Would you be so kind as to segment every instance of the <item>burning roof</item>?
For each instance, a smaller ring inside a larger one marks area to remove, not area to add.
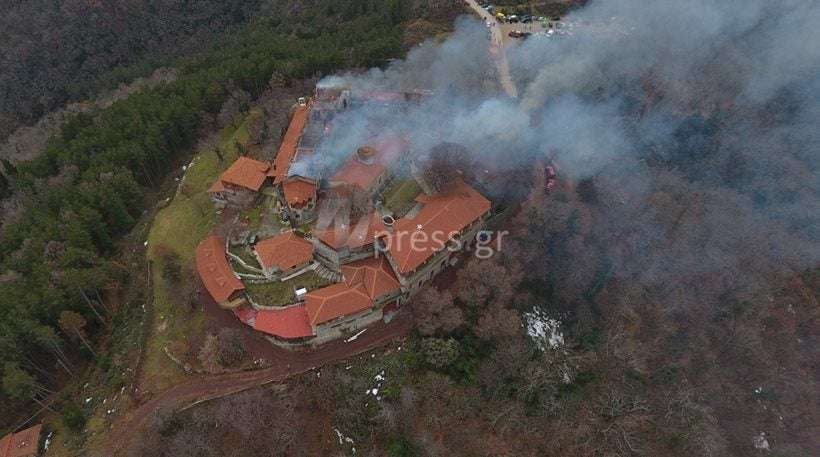
[[[407,149],[408,141],[396,136],[386,136],[372,140],[369,144],[358,149],[355,155],[348,160],[329,180],[331,184],[345,184],[363,190],[369,190],[377,180],[386,170],[388,166],[398,158],[400,154]]]
[[[310,179],[299,176],[291,176],[285,180],[282,187],[285,199],[289,206],[304,204],[311,200],[316,198],[316,182]]]
[[[301,137],[308,120],[312,101],[304,105],[298,105],[295,109],[288,128],[283,139],[273,163],[272,175],[274,184],[281,183],[288,175],[290,164],[295,160],[299,141]]]

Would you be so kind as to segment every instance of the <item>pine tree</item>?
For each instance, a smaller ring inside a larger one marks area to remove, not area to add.
[[[11,195],[11,185],[7,177],[2,173],[0,173],[0,198],[4,198]]]
[[[16,177],[18,173],[17,169],[8,159],[4,158],[0,160],[0,164],[2,164],[2,167],[5,174],[12,178]]]

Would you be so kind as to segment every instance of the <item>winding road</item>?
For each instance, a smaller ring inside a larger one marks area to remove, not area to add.
[[[274,382],[278,382],[321,366],[346,359],[379,347],[408,334],[412,327],[412,320],[403,312],[390,323],[372,326],[355,341],[348,343],[340,341],[323,345],[320,349],[307,351],[277,350],[271,367],[257,370],[214,375],[195,375],[188,380],[160,393],[121,416],[113,426],[104,449],[89,452],[91,456],[106,457],[125,455],[146,425],[150,417],[157,412],[182,410],[203,402]],[[512,79],[504,48],[504,41],[501,29],[492,14],[483,9],[475,0],[464,0],[485,22],[491,23],[490,54],[496,66],[499,80],[504,91],[510,98],[517,98],[518,92]]]
[[[405,313],[401,313],[389,324],[380,323],[372,326],[354,341],[347,343],[340,341],[329,343],[316,350],[302,351],[277,351],[277,356],[270,368],[215,375],[199,375],[158,394],[146,402],[136,407],[118,419],[108,436],[105,448],[97,452],[91,451],[89,455],[97,457],[110,457],[120,455],[129,455],[128,451],[132,444],[154,413],[162,411],[178,411],[212,399],[218,398],[270,383],[277,382],[327,364],[344,360],[384,345],[396,339],[407,335],[412,327],[412,319]]]
[[[490,47],[490,54],[496,66],[500,83],[502,87],[509,97],[514,98],[518,98],[518,91],[512,79],[504,48],[504,41],[501,28],[493,15],[484,9],[474,0],[465,0],[466,4],[472,8],[481,18],[486,23],[492,24],[489,28],[491,34]]]

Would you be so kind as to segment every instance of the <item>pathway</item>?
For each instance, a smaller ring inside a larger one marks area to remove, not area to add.
[[[502,31],[500,26],[493,15],[484,9],[474,0],[465,0],[467,4],[478,14],[485,23],[491,23],[489,29],[491,34],[490,53],[491,57],[496,65],[501,86],[510,98],[517,98],[518,94],[517,89],[512,79],[507,59],[504,50],[504,41]]]
[[[370,327],[366,332],[350,343],[339,341],[327,344],[316,350],[298,351],[277,350],[273,367],[258,370],[214,375],[200,375],[158,394],[148,401],[131,410],[117,421],[108,437],[106,448],[99,453],[89,453],[93,456],[107,457],[119,455],[127,455],[133,439],[138,438],[140,432],[154,413],[160,411],[175,411],[189,407],[207,400],[221,397],[266,384],[279,381],[324,365],[346,359],[386,344],[397,338],[406,336],[412,327],[412,321],[406,312],[401,314],[389,324],[380,323]]]

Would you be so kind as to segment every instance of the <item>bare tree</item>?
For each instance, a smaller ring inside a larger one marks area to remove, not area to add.
[[[432,335],[439,331],[444,332],[449,332],[464,324],[465,320],[462,310],[454,304],[454,300],[452,294],[448,291],[441,292],[431,287],[424,290],[414,297],[411,305],[413,314],[418,330],[425,335]]]
[[[217,336],[212,334],[207,335],[198,355],[198,359],[205,369],[210,372],[217,372],[221,369],[219,344]]]

